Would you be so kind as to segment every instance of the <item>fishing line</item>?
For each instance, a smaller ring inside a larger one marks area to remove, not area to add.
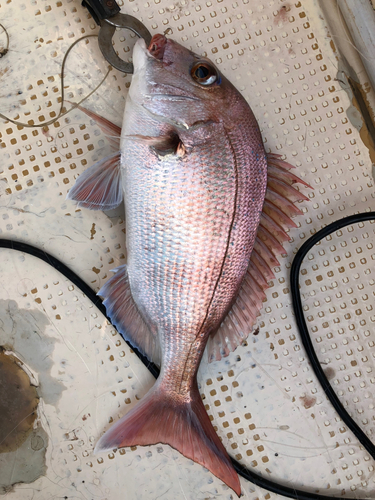
[[[40,127],[45,127],[50,125],[56,122],[60,118],[64,116],[80,105],[99,89],[99,87],[103,84],[112,69],[111,65],[109,68],[103,79],[100,82],[92,91],[77,103],[75,103],[68,111],[63,111],[65,101],[64,78],[64,72],[68,56],[73,48],[80,42],[85,39],[93,37],[99,37],[95,34],[90,34],[79,38],[69,47],[65,54],[62,62],[60,75],[61,97],[61,102],[59,112],[57,116],[52,119],[38,124],[34,124],[33,120],[29,120],[33,123],[24,123],[10,118],[1,113],[0,114],[0,118],[10,122],[16,125],[29,128]],[[6,49],[1,49],[8,51],[9,45],[9,36],[7,32],[4,27],[0,23],[0,25],[5,31],[7,36],[8,44]]]
[[[308,357],[316,375],[324,391],[340,417],[371,456],[375,459],[375,446],[345,410],[328,381],[319,362],[313,347],[304,316],[299,288],[299,274],[301,265],[308,252],[320,241],[332,233],[349,225],[375,219],[375,211],[350,216],[334,222],[319,231],[305,242],[297,253],[293,261],[291,271],[291,287],[292,301],[297,324]],[[53,267],[79,288],[107,319],[110,322],[101,300],[91,288],[85,282],[63,263],[48,253],[31,245],[13,240],[0,239],[0,248],[6,248],[18,251],[37,257]],[[300,490],[277,483],[255,473],[232,458],[232,463],[237,473],[250,482],[264,489],[288,498],[299,500],[324,500],[338,498]],[[156,379],[159,374],[159,368],[152,363],[127,341],[126,342]],[[357,498],[354,500],[366,500]]]

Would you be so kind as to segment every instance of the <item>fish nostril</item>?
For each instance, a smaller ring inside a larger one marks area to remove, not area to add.
[[[154,57],[157,59],[163,60],[164,52],[167,42],[167,40],[165,36],[161,34],[157,34],[153,36],[153,37],[148,48],[149,53]]]

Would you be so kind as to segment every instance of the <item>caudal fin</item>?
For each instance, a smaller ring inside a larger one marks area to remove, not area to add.
[[[161,443],[170,445],[186,457],[204,466],[231,488],[240,496],[241,490],[239,479],[232,465],[229,457],[214,429],[207,414],[197,388],[190,402],[181,401],[177,400],[161,389],[160,384],[156,383],[153,389],[127,414],[107,431],[96,444],[95,452],[128,446],[147,445]]]

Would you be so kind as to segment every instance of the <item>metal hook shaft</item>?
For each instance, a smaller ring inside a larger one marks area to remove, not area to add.
[[[119,57],[116,53],[113,46],[112,41],[113,36],[117,28],[124,28],[132,31],[139,37],[144,39],[147,45],[150,43],[152,36],[146,27],[136,18],[129,15],[118,13],[110,18],[104,19],[99,32],[98,39],[100,49],[103,55],[112,66],[120,71],[130,74],[134,72],[133,64],[126,62]]]

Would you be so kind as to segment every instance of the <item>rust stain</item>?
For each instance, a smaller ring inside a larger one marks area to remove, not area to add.
[[[289,3],[285,3],[285,4],[281,6],[278,12],[275,16],[274,23],[276,25],[280,22],[278,21],[284,22],[288,21],[288,14],[287,14],[290,10],[291,7]]]
[[[90,233],[91,235],[90,240],[93,240],[94,238],[95,233],[96,235],[95,224],[95,223],[93,223],[91,228]]]
[[[50,135],[49,128],[46,126],[42,128],[42,134],[48,138],[54,138]]]
[[[312,396],[303,396],[299,398],[301,401],[304,407],[304,408],[308,409],[312,407],[316,404],[316,398]]]
[[[4,74],[8,72],[9,68],[10,67],[7,67],[1,70],[0,71],[0,77],[4,75]]]
[[[76,429],[71,430],[73,431],[64,434],[65,439],[69,441],[77,441],[79,439],[76,434]]]

